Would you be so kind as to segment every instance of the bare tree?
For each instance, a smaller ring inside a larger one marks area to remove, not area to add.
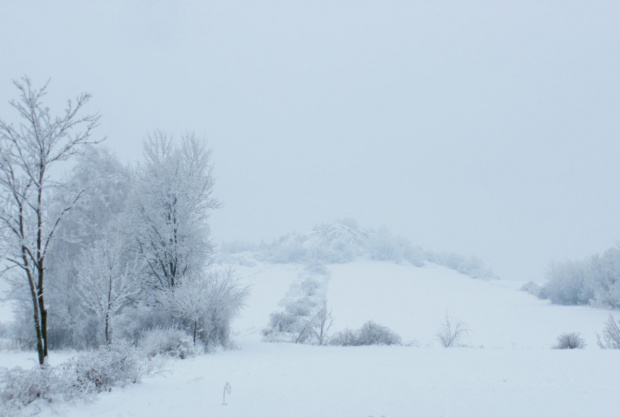
[[[332,314],[331,309],[328,310],[327,303],[326,299],[323,299],[322,307],[317,314],[313,320],[314,324],[313,324],[315,336],[316,340],[319,345],[325,345],[327,342],[329,330],[330,330],[333,324],[334,320]]]
[[[334,320],[330,308],[328,311],[326,298],[322,300],[321,308],[316,313],[305,320],[297,323],[298,328],[294,343],[315,343],[319,345],[325,345],[327,341],[329,331],[333,324]]]
[[[606,323],[604,327],[602,336],[597,334],[597,343],[601,349],[620,349],[620,322],[617,322],[611,314],[610,314]]]
[[[461,321],[452,318],[446,313],[444,322],[436,334],[437,339],[438,339],[444,348],[460,346],[459,345],[463,337],[465,337],[470,331],[465,323]]]
[[[60,162],[65,161],[77,153],[83,145],[90,143],[89,138],[99,119],[98,115],[81,116],[81,111],[91,96],[82,93],[74,102],[69,101],[64,113],[59,116],[52,116],[49,108],[43,104],[47,84],[39,89],[33,88],[29,79],[25,77],[20,81],[13,82],[20,92],[20,100],[9,102],[22,119],[18,127],[0,119],[0,226],[2,234],[2,255],[6,262],[2,273],[16,269],[23,273],[32,302],[39,363],[44,366],[48,357],[47,318],[44,287],[45,279],[45,259],[57,229],[65,213],[70,210],[82,193],[70,198],[68,204],[53,211],[50,202],[51,193],[55,188],[62,187],[65,183],[52,179],[52,171]]]

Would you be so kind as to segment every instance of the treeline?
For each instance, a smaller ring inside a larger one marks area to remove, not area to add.
[[[310,233],[294,233],[283,236],[270,243],[255,244],[242,242],[224,243],[221,249],[227,261],[247,264],[248,258],[258,261],[276,263],[328,264],[346,263],[361,259],[410,263],[416,266],[423,266],[428,262],[444,266],[474,278],[489,279],[497,278],[495,274],[484,265],[482,261],[474,257],[468,258],[454,253],[426,251],[405,238],[394,235],[384,228],[379,230],[359,227],[356,221],[351,219],[343,219],[334,223],[318,224]]]
[[[535,294],[541,298],[548,299],[554,303],[568,305],[592,305],[616,309],[620,308],[620,247],[616,246],[609,249],[601,255],[594,255],[582,260],[561,262],[551,264],[547,273],[548,280],[544,286],[540,287],[532,283],[526,284],[524,289]]]
[[[228,344],[231,322],[244,302],[246,291],[228,270],[213,265],[213,250],[208,221],[210,212],[220,205],[213,195],[214,180],[211,153],[204,142],[190,134],[176,141],[164,132],[154,132],[144,141],[143,161],[133,166],[125,166],[109,151],[89,138],[98,121],[98,116],[84,116],[80,113],[89,96],[82,96],[59,116],[53,116],[43,102],[45,88],[33,89],[28,79],[15,83],[21,93],[20,100],[11,103],[20,116],[17,125],[0,120],[0,164],[2,252],[6,275],[12,283],[12,294],[17,302],[16,320],[9,333],[20,346],[38,349],[40,363],[44,364],[48,349],[69,348],[91,348],[121,340],[136,343],[150,332],[173,328],[187,333],[195,344],[207,346]],[[58,163],[71,160],[73,171],[61,176]]]

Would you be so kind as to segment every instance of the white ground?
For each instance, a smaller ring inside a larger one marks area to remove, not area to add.
[[[43,406],[43,416],[215,416],[387,416],[494,416],[617,416],[617,371],[620,367],[620,351],[602,351],[595,344],[595,334],[601,330],[609,312],[592,308],[554,306],[517,290],[522,283],[477,281],[440,267],[418,268],[390,263],[359,262],[329,266],[328,300],[336,320],[333,330],[358,327],[369,319],[388,326],[400,334],[405,342],[415,340],[420,347],[323,347],[260,343],[260,330],[303,268],[292,265],[259,265],[238,268],[238,273],[253,288],[248,306],[236,323],[236,339],[240,349],[169,363],[169,373],[145,379],[143,383],[101,395],[91,403],[72,405],[51,404]],[[468,348],[442,349],[433,338],[447,311],[449,315],[466,322],[471,331],[467,340]],[[549,349],[559,334],[568,331],[580,332],[588,344],[585,350],[566,351]],[[29,363],[27,354],[1,353],[0,366]],[[222,405],[223,387],[227,381],[233,387],[226,406]]]

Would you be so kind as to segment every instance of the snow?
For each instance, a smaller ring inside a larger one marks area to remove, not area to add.
[[[93,402],[74,404],[40,404],[42,416],[102,416],[230,416],[445,416],[617,416],[617,371],[620,367],[618,351],[601,350],[596,345],[595,333],[600,332],[609,312],[595,308],[555,306],[518,290],[522,283],[475,280],[443,267],[429,265],[423,268],[387,262],[361,261],[327,266],[328,273],[322,276],[327,284],[327,299],[336,322],[332,331],[358,327],[369,319],[384,325],[400,334],[405,342],[416,340],[417,346],[326,347],[262,342],[260,330],[267,324],[270,313],[278,309],[290,286],[309,274],[305,266],[292,264],[239,266],[235,272],[252,288],[247,306],[235,323],[236,349],[183,360],[169,361],[166,372],[145,379],[142,383],[100,395]],[[466,342],[471,347],[442,349],[434,336],[447,311],[448,315],[466,323],[471,330]],[[561,332],[581,332],[588,346],[582,350],[555,350],[550,347]],[[0,356],[0,366],[27,362],[30,354],[2,352]],[[222,405],[222,393],[227,382],[233,390],[226,398],[226,406]]]
[[[241,351],[231,351],[175,362],[171,373],[146,380],[141,384],[102,395],[95,403],[72,406],[50,406],[42,415],[91,416],[248,416],[423,416],[582,416],[587,415],[614,416],[617,391],[616,372],[620,359],[616,352],[602,351],[593,354],[589,351],[453,349],[416,349],[404,347],[323,348],[284,344],[245,345]],[[233,392],[226,398],[227,406],[222,406],[222,394],[226,382],[230,383]]]

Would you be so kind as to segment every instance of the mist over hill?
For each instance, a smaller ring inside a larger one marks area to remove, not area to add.
[[[408,263],[420,267],[430,263],[444,266],[471,277],[481,279],[494,279],[498,278],[481,260],[473,256],[468,258],[459,254],[426,250],[403,237],[393,234],[385,228],[376,229],[360,227],[354,219],[342,219],[335,222],[315,225],[311,231],[303,233],[296,232],[287,234],[269,243],[254,243],[237,241],[223,243],[220,247],[221,260],[228,263],[250,265],[256,261],[279,264],[297,263],[306,264],[341,264],[361,260],[391,261],[398,263]]]

